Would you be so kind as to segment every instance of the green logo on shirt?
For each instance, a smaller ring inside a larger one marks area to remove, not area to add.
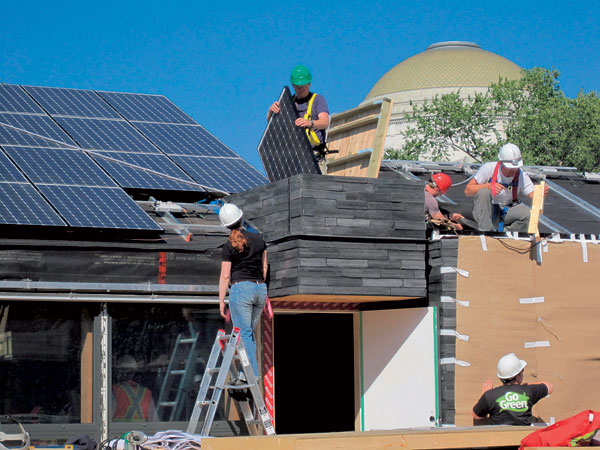
[[[496,400],[500,407],[501,411],[507,410],[515,412],[524,412],[528,410],[528,403],[529,397],[525,393],[521,394],[509,391],[504,395]]]

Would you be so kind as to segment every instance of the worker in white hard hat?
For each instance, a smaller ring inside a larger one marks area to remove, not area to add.
[[[497,374],[503,385],[492,389],[492,380],[486,380],[483,385],[482,395],[473,408],[473,419],[483,419],[487,417],[492,425],[529,425],[533,422],[532,408],[538,401],[552,393],[554,389],[552,384],[545,382],[534,384],[523,384],[524,372],[527,362],[518,358],[514,352],[500,357],[497,367]]]
[[[465,196],[474,197],[473,216],[478,225],[479,230],[484,232],[493,231],[514,231],[527,232],[529,223],[530,209],[519,201],[518,196],[519,192],[533,199],[534,186],[529,176],[521,169],[523,165],[522,156],[519,147],[511,143],[506,143],[500,149],[498,155],[498,162],[489,162],[482,165],[465,188]],[[547,185],[544,194],[548,192]]]
[[[135,378],[138,371],[138,364],[134,357],[130,355],[123,355],[118,359],[114,369],[114,376],[117,382],[112,387],[112,399],[111,404],[112,416],[112,420],[122,422],[159,421],[151,390],[137,382]]]
[[[219,290],[220,312],[223,318],[227,318],[225,300],[228,287],[232,286],[229,293],[229,307],[233,326],[240,328],[240,332],[254,375],[259,376],[257,357],[255,330],[267,300],[267,287],[265,282],[268,268],[266,245],[263,239],[259,234],[250,232],[243,228],[243,213],[241,209],[232,203],[227,203],[220,209],[219,216],[222,225],[230,229],[231,233],[227,242],[223,245]]]

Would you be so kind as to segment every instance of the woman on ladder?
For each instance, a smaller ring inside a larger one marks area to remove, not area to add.
[[[266,303],[267,295],[267,288],[265,282],[267,271],[267,259],[266,244],[260,235],[248,231],[242,227],[243,212],[235,204],[227,203],[220,209],[219,216],[222,225],[232,230],[228,240],[223,247],[219,288],[220,314],[227,320],[225,300],[227,289],[231,285],[229,296],[229,305],[233,326],[240,328],[244,346],[246,350],[255,376],[259,376],[257,359],[256,342],[254,331]]]

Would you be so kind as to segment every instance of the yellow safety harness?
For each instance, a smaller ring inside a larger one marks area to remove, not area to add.
[[[311,145],[314,147],[320,145],[321,142],[316,132],[310,127],[306,127],[305,132]],[[310,121],[311,119],[312,108],[314,100],[317,94],[313,93],[308,103],[308,107],[304,116],[305,119]]]

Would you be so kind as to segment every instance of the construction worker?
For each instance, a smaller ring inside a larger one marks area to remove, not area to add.
[[[228,203],[223,206],[218,213],[221,224],[231,230],[228,240],[223,246],[219,289],[220,313],[222,317],[227,318],[225,300],[227,289],[231,284],[229,296],[229,305],[233,326],[240,328],[240,333],[252,368],[255,376],[259,376],[259,372],[257,360],[255,330],[267,300],[267,287],[265,282],[267,274],[267,256],[266,245],[262,237],[256,233],[249,232],[242,227],[243,211],[234,204]]]
[[[533,198],[534,186],[529,176],[520,169],[523,165],[520,148],[514,144],[508,143],[500,148],[498,155],[498,162],[490,162],[483,164],[465,188],[465,196],[474,197],[473,216],[478,225],[479,231],[514,231],[527,232],[528,228],[530,209],[518,201],[518,192]],[[548,193],[548,187],[546,187],[544,194]]]
[[[527,365],[526,361],[519,359],[513,352],[500,358],[497,367],[497,374],[503,385],[492,389],[492,381],[488,379],[483,383],[482,396],[473,408],[473,418],[478,419],[483,419],[489,416],[490,424],[495,425],[530,425],[532,421],[532,408],[535,403],[553,392],[553,385],[547,382],[536,384],[523,384],[524,370]]]
[[[447,174],[441,173],[437,173],[432,176],[430,180],[425,186],[425,208],[426,220],[437,225],[446,223],[451,228],[457,230],[462,230],[462,225],[458,221],[464,217],[460,213],[453,213],[446,215],[440,210],[436,197],[445,194],[452,184],[452,180]]]
[[[296,109],[297,117],[295,121],[295,126],[304,128],[310,143],[321,160],[325,152],[326,130],[329,125],[329,110],[328,105],[325,99],[322,95],[310,92],[310,88],[312,77],[308,68],[303,65],[297,65],[291,70],[290,81],[296,94],[293,97]],[[278,100],[270,106],[267,116],[268,121],[273,114],[278,114],[280,111],[280,106]]]
[[[135,359],[129,355],[124,355],[118,359],[115,369],[115,376],[118,382],[112,386],[112,415],[113,421],[131,422],[136,421],[159,421],[150,389],[146,388],[135,381],[134,378],[138,370],[138,365]]]

